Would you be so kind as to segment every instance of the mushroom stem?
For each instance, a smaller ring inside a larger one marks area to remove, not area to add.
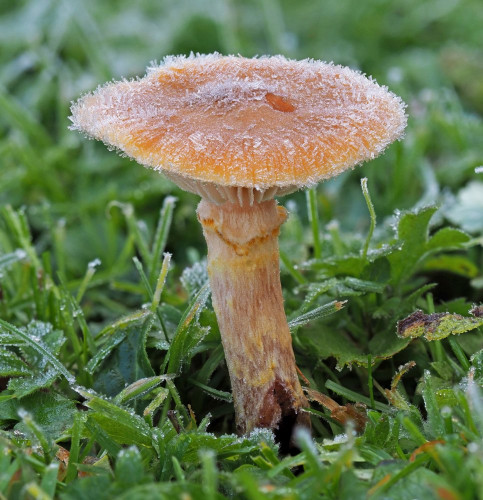
[[[298,379],[291,337],[284,310],[279,268],[278,236],[280,227],[287,217],[286,210],[273,200],[242,206],[230,203],[218,205],[203,199],[198,206],[197,212],[208,247],[208,268],[214,309],[217,317],[231,381],[238,432],[243,435],[258,427],[271,428],[282,447],[289,451],[292,432],[295,425],[310,427],[309,415],[300,410],[308,405]]]

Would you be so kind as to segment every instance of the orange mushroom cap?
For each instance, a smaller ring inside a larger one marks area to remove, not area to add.
[[[406,125],[405,105],[400,98],[361,73],[342,66],[311,60],[294,61],[281,56],[253,58],[212,54],[206,55],[167,57],[161,65],[148,68],[146,76],[137,80],[109,83],[84,96],[72,106],[72,127],[117,149],[144,165],[163,172],[187,190],[205,194],[200,186],[222,188],[246,188],[264,193],[283,194],[315,183],[377,156],[393,141],[400,138]]]

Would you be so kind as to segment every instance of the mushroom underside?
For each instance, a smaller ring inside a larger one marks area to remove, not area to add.
[[[225,203],[236,204],[240,206],[252,206],[255,204],[270,200],[275,197],[287,195],[300,189],[298,185],[273,186],[265,188],[257,187],[231,186],[225,186],[220,184],[192,179],[168,170],[163,170],[163,174],[183,190],[196,194],[218,206]]]

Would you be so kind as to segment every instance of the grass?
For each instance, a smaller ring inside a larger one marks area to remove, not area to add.
[[[483,342],[481,308],[483,293],[483,178],[474,170],[482,164],[483,100],[480,32],[483,10],[479,1],[331,2],[256,0],[244,2],[165,2],[26,0],[0,6],[0,498],[231,498],[317,498],[466,499],[483,498]],[[109,79],[142,74],[148,61],[189,50],[232,52],[247,55],[281,52],[295,58],[311,57],[351,65],[371,74],[406,100],[410,119],[406,138],[373,162],[309,191],[281,199],[291,214],[281,233],[282,284],[297,362],[310,391],[313,437],[301,431],[296,437],[301,453],[295,456],[280,456],[271,434],[263,430],[243,438],[233,435],[234,420],[228,376],[206,281],[205,248],[195,215],[196,197],[180,191],[163,178],[68,130],[69,101]]]

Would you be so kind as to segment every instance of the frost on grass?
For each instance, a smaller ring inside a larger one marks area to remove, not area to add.
[[[89,262],[88,265],[88,269],[93,271],[97,269],[101,264],[102,263],[100,259],[99,258],[95,258],[95,259]]]
[[[145,165],[185,179],[189,177],[204,182],[266,190],[273,186],[281,188],[309,186],[380,154],[388,144],[401,137],[406,124],[405,106],[401,99],[373,80],[348,68],[313,60],[293,61],[280,56],[248,59],[242,57],[211,54],[186,57],[167,57],[161,65],[149,68],[145,77],[141,79],[109,83],[84,96],[72,106],[72,128],[81,131]]]
[[[181,282],[186,291],[190,294],[190,297],[194,296],[208,281],[207,263],[206,258],[200,262],[196,262],[193,266],[185,268],[182,273]]]

